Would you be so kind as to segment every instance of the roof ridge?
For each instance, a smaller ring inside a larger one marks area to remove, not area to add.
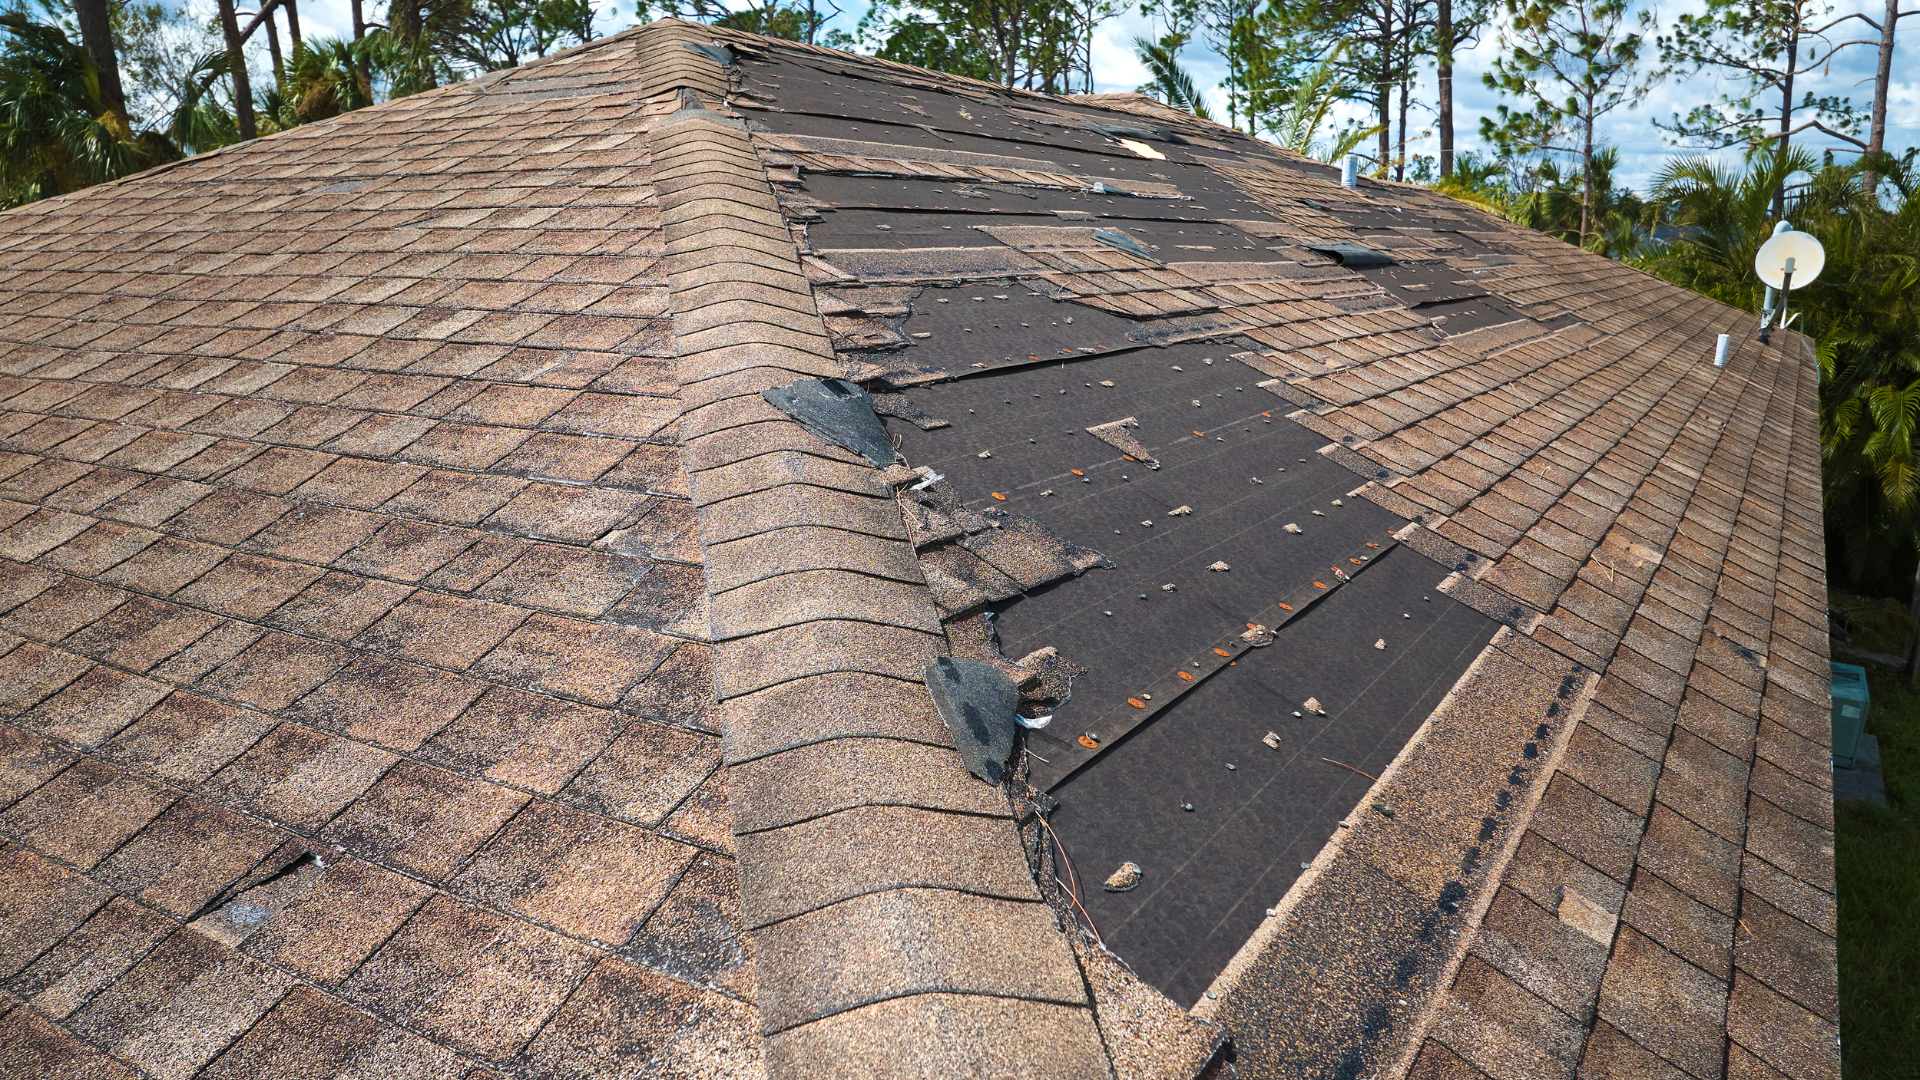
[[[841,552],[821,565],[859,565],[895,554],[914,559],[891,490],[865,461],[820,442],[763,399],[760,392],[801,378],[843,376],[797,251],[744,125],[713,111],[699,95],[678,88],[682,107],[650,131],[684,407],[683,441],[706,561],[715,643],[715,679],[731,743],[760,742],[798,720],[812,731],[798,742],[777,734],[754,760],[733,767],[741,889],[745,910],[781,915],[753,929],[763,1033],[773,1076],[845,1076],[851,1048],[896,1044],[904,1070],[938,1069],[953,1075],[1023,1075],[1042,1065],[1076,1075],[1111,1075],[1081,970],[1023,864],[1005,793],[964,775],[925,694],[871,694],[866,672],[918,685],[920,667],[947,647],[926,585],[863,575],[861,589],[713,589],[762,558],[725,524],[752,517],[754,530],[811,529],[801,543]],[[953,867],[950,845],[901,844],[887,835],[821,833],[821,813],[880,802],[925,819],[912,831],[954,833],[975,856]],[[773,444],[788,446],[805,461],[852,465],[791,477],[753,463]],[[903,705],[924,743],[867,738]],[[1046,1028],[1046,1040],[988,1040],[976,1033],[1000,1027],[1011,1011],[1022,1026]],[[687,259],[720,245],[760,255],[752,262]],[[812,699],[794,697],[796,677],[827,688]],[[807,493],[803,514],[787,496],[797,480]],[[731,200],[711,200],[712,186],[727,185]],[[647,77],[679,81],[655,64]]]

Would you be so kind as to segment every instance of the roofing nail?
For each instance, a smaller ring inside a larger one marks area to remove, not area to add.
[[[1113,613],[1109,610],[1102,613],[1105,615],[1111,617]]]
[[[1193,804],[1184,802],[1181,805],[1182,811],[1191,812],[1194,810]]]
[[[1227,763],[1226,767],[1228,771],[1236,771],[1236,766],[1232,763]]]
[[[1269,908],[1265,910],[1268,917],[1276,917],[1278,913],[1278,908]]]

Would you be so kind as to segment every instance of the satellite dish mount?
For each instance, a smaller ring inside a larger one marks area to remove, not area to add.
[[[1788,222],[1782,221],[1776,226],[1772,237],[1761,246],[1755,257],[1755,270],[1760,279],[1768,286],[1761,316],[1760,343],[1767,343],[1778,315],[1778,326],[1784,329],[1791,320],[1785,313],[1787,295],[1795,288],[1803,287],[1815,281],[1824,268],[1824,249],[1817,239],[1809,234],[1792,230]],[[1779,301],[1776,306],[1776,289]]]

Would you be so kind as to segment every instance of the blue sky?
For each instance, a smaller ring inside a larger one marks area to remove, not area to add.
[[[1613,111],[1602,123],[1602,140],[1621,149],[1620,179],[1641,190],[1666,158],[1683,151],[1652,123],[1688,109],[1716,93],[1711,77],[1668,78],[1633,106]],[[1128,11],[1099,27],[1094,48],[1096,89],[1102,92],[1131,91],[1147,78],[1128,44],[1137,35],[1152,36],[1153,26],[1136,11]],[[1456,69],[1456,142],[1461,150],[1478,148],[1478,118],[1492,113],[1499,100],[1479,79],[1501,47],[1497,34],[1489,34],[1459,60]],[[1920,141],[1920,77],[1910,60],[1920,43],[1920,19],[1905,20],[1889,108],[1889,149],[1898,153]],[[1873,46],[1856,46],[1841,53],[1824,72],[1803,79],[1802,85],[1816,94],[1850,94],[1864,112],[1871,100],[1871,80],[1876,58]],[[305,32],[347,35],[350,23],[348,0],[309,0],[300,7]],[[1216,98],[1224,68],[1219,58],[1194,44],[1182,56],[1195,78]],[[631,0],[621,0],[619,7],[605,6],[597,25],[608,33],[633,23]],[[1882,0],[1839,0],[1834,15],[1860,9],[1878,19],[1884,10]],[[1875,35],[1865,25],[1854,19],[1831,32],[1834,42]],[[1817,149],[1846,145],[1814,131],[1797,137],[1803,144]],[[1697,0],[1659,6],[1660,22],[1699,6]],[[1434,98],[1432,70],[1427,70],[1413,100],[1430,103]],[[864,8],[857,0],[848,0],[848,12],[835,22],[850,29]],[[1410,153],[1437,153],[1437,139],[1430,136],[1411,143]],[[1415,109],[1413,127],[1432,128],[1433,114]],[[370,19],[381,7],[375,0],[366,0]]]

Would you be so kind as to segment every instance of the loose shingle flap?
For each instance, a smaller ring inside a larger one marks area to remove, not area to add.
[[[702,55],[712,60],[723,67],[729,67],[733,65],[734,59],[731,51],[724,45],[715,43],[711,44],[699,43],[684,43],[685,48]]]
[[[1111,229],[1099,228],[1092,231],[1092,240],[1139,258],[1154,262],[1159,261],[1145,245],[1120,231]]]
[[[1017,684],[999,667],[986,661],[941,656],[923,669],[922,676],[941,716],[947,722],[968,771],[987,783],[998,785],[1005,775],[1006,763],[1012,752],[1017,725],[1016,714],[1023,698]]]
[[[811,378],[762,391],[762,396],[777,408],[798,420],[808,431],[824,441],[859,453],[877,468],[883,468],[895,462],[896,454],[876,413],[874,400],[857,385],[838,378]]]
[[[1331,256],[1343,265],[1351,267],[1389,266],[1397,264],[1392,257],[1357,244],[1343,241],[1325,244],[1311,244],[1305,245],[1308,249]]]
[[[1146,128],[1128,125],[1107,125],[1090,123],[1085,126],[1090,130],[1115,139],[1126,138],[1150,140],[1185,145],[1187,140],[1168,129],[1160,127]]]

